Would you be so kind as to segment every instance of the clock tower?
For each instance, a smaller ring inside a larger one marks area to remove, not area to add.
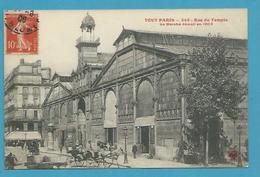
[[[95,23],[94,18],[87,13],[87,14],[83,19],[80,27],[82,32],[80,37],[78,38],[76,42],[76,46],[78,50],[78,69],[82,69],[85,65],[98,65],[103,64],[98,60],[98,56],[97,49],[100,44],[100,40],[99,38],[95,38]]]

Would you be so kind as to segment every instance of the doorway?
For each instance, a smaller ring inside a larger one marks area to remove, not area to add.
[[[65,131],[63,129],[61,132],[61,145],[62,147],[65,146]]]
[[[106,131],[106,142],[112,145],[114,145],[116,142],[116,128],[107,128],[105,129]]]
[[[150,142],[149,133],[149,126],[143,126],[145,127],[141,127],[141,143],[142,153],[149,153],[149,143],[150,145],[149,140]]]

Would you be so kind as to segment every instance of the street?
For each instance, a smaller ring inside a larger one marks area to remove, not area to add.
[[[188,168],[205,167],[201,164],[187,164],[174,161],[161,160],[157,159],[149,159],[144,156],[145,155],[139,155],[135,160],[132,155],[128,155],[128,163],[124,163],[124,156],[125,155],[121,154],[118,159],[118,162],[119,166],[113,165],[112,164],[110,168],[144,168]],[[73,162],[67,160],[70,159],[70,154],[68,154],[64,152],[61,153],[57,151],[50,151],[43,147],[40,148],[40,153],[39,155],[35,155],[35,161],[37,162],[41,162],[44,156],[48,156],[49,157],[51,162],[63,162],[68,164],[60,167],[61,168],[97,168],[97,166],[90,165],[84,164],[86,165],[77,165]],[[27,169],[27,167],[23,164],[27,162],[27,157],[26,157],[28,153],[20,147],[6,147],[5,150],[5,155],[7,155],[11,152],[15,155],[18,161],[17,162],[17,166],[16,164],[15,169]],[[227,163],[225,164],[211,164],[207,167],[236,167],[236,163]],[[98,168],[107,168],[105,167],[101,165],[102,166],[98,166]]]

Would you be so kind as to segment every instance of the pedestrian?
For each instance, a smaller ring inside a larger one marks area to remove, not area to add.
[[[235,146],[230,148],[228,152],[228,155],[231,161],[236,161],[237,159],[238,154],[237,150],[237,146],[235,144]]]
[[[62,153],[63,147],[62,143],[61,145],[60,143],[59,150],[60,148],[60,153]]]
[[[6,163],[7,169],[12,170],[10,169],[14,169],[15,164],[17,160],[17,159],[13,153],[12,155],[11,151],[6,157],[5,162],[6,160]]]
[[[135,144],[132,146],[132,151],[134,159],[136,159],[137,147]]]

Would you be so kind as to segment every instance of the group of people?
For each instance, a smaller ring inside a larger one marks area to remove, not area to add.
[[[14,167],[16,164],[18,160],[14,154],[10,152],[5,158],[5,167],[10,170],[14,169]]]
[[[78,144],[72,147],[72,150],[68,151],[70,153],[87,154],[88,152],[89,156],[90,156],[95,158],[100,156],[101,155],[107,155],[112,153],[123,154],[125,153],[123,149],[120,146],[118,149],[117,145],[113,145],[112,143],[106,143],[99,141],[96,143],[92,143],[91,139],[87,144],[86,147],[83,147],[83,145],[80,145]],[[134,144],[132,147],[133,158],[136,158],[136,155],[138,150],[137,145]],[[62,151],[62,147],[60,150]]]

